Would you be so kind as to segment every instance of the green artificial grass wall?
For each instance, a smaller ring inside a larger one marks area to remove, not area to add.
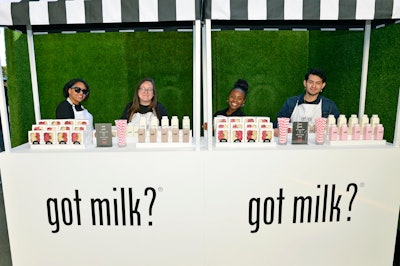
[[[227,107],[226,101],[230,90],[236,81],[240,78],[246,79],[249,84],[249,91],[243,111],[250,116],[269,116],[273,119],[287,97],[302,93],[302,86],[304,74],[307,70],[308,64],[308,32],[276,31],[247,31],[243,32],[235,31],[222,31],[212,33],[213,90],[213,112],[223,109]]]
[[[142,78],[151,77],[155,80],[159,101],[166,106],[169,116],[176,115],[181,118],[186,115],[192,117],[192,113],[193,37],[191,33],[183,32],[170,32],[160,33],[136,32],[134,33],[108,33],[100,34],[88,33],[35,35],[34,39],[37,75],[39,87],[39,94],[42,119],[55,118],[55,111],[58,104],[64,100],[62,90],[65,83],[72,78],[80,77],[87,81],[91,90],[91,94],[88,100],[82,103],[93,115],[95,123],[104,122],[114,123],[114,120],[120,118],[126,104],[131,101],[137,84]],[[35,121],[33,110],[29,65],[27,50],[26,36],[16,32],[8,31],[7,59],[9,72],[9,86],[11,91],[25,91],[16,97],[12,93],[9,98],[15,98],[12,102],[24,109],[30,116],[20,116],[21,112],[16,111],[13,103],[11,117],[15,118],[14,123],[22,132],[13,131],[13,146],[27,142],[27,132]],[[10,40],[14,38],[22,39],[24,43],[17,43]]]
[[[35,121],[35,116],[33,104],[33,100],[30,73],[26,35],[8,30],[6,30],[5,33],[6,55],[7,63],[7,80],[9,103],[10,110],[9,115],[10,125],[11,143],[13,147],[27,142],[27,132],[32,129],[32,125]]]
[[[385,139],[391,142],[393,141],[394,131],[394,127],[396,120],[396,116],[400,85],[400,70],[399,66],[400,58],[400,25],[396,24],[383,28],[372,31],[372,39],[370,48],[369,71],[367,86],[366,102],[365,113],[370,114],[379,114],[381,123],[385,126]]]
[[[92,92],[90,98],[84,104],[94,116],[95,122],[112,122],[120,116],[126,103],[131,100],[135,86],[141,78],[149,76],[155,78],[159,99],[167,108],[169,115],[189,115],[192,119],[192,55],[193,33],[173,32],[154,33],[144,32],[133,33],[109,33],[97,34],[91,33],[34,35],[41,112],[42,118],[54,118],[56,106],[63,100],[62,87],[70,79],[76,77],[84,78],[89,83]],[[305,72],[311,67],[318,67],[324,69],[327,75],[327,85],[322,94],[335,101],[341,113],[347,115],[358,114],[361,74],[364,32],[348,31],[325,32],[319,31],[284,31],[226,31],[212,32],[212,52],[213,112],[225,108],[229,91],[238,78],[245,78],[249,83],[249,92],[244,111],[248,115],[270,116],[274,120],[286,97],[303,93],[303,81]],[[400,38],[400,25],[394,24],[378,29],[372,29],[365,113],[369,115],[378,114],[385,127],[385,140],[393,141],[394,128],[400,79],[399,71],[395,64],[399,62]],[[12,146],[27,142],[27,132],[35,121],[33,107],[26,35],[7,30],[6,37],[8,82],[9,87]]]
[[[327,76],[327,85],[324,90],[323,95],[335,101],[341,113],[348,117],[352,114],[358,114],[359,110],[362,64],[362,60],[364,41],[364,32],[358,32],[344,31],[332,32],[310,31],[309,62],[310,66],[316,65],[324,69]],[[365,109],[364,113],[370,117],[374,114],[378,114],[381,122],[385,128],[384,138],[391,143],[394,138],[394,129],[396,118],[398,96],[400,84],[400,72],[397,65],[400,60],[400,25],[394,24],[383,28],[373,29],[371,34],[367,84],[366,91]]]
[[[125,106],[132,98],[137,84],[143,77],[152,77],[155,81],[159,101],[167,107],[168,113],[180,116],[192,114],[192,34],[177,32],[158,33],[138,32],[137,33],[75,34],[71,35],[59,34],[44,35],[35,37],[35,47],[37,59],[37,69],[40,88],[40,101],[45,104],[42,108],[42,116],[46,118],[54,118],[57,104],[63,100],[62,91],[63,85],[70,79],[74,77],[81,77],[89,83],[91,90],[90,98],[82,104],[93,114],[95,122],[111,122],[120,117]],[[50,98],[46,94],[51,92]]]
[[[334,100],[340,112],[348,117],[352,114],[358,114],[359,99],[360,91],[364,32],[353,32],[347,31],[329,32],[311,31],[310,35],[309,58],[309,62],[310,66],[317,66],[324,70],[327,77],[327,84],[323,91],[322,95]]]

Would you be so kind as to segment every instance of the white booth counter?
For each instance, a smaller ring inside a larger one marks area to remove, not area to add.
[[[0,154],[0,163],[13,265],[175,265],[211,265],[215,266],[272,265],[392,265],[398,221],[400,197],[400,179],[397,174],[400,160],[400,149],[389,144],[364,146],[296,145],[239,149],[216,147],[212,150],[202,149],[139,149],[134,146],[102,148],[92,147],[79,150],[34,150],[26,144]]]

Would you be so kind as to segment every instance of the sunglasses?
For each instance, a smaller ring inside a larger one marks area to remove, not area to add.
[[[78,87],[71,87],[71,89],[74,89],[76,93],[80,93],[82,91],[83,94],[86,95],[90,92],[86,89],[85,90]]]

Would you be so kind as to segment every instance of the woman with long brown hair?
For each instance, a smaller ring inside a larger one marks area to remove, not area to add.
[[[145,117],[148,123],[151,121],[152,117],[156,116],[160,122],[162,116],[168,116],[166,108],[162,104],[158,102],[156,88],[154,80],[150,78],[144,78],[137,85],[133,99],[133,101],[127,104],[120,119],[127,119],[127,122],[133,124],[138,124],[141,117]]]

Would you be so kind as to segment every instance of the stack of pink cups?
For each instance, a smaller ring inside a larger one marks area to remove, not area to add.
[[[126,136],[127,120],[123,119],[118,119],[120,120],[115,120],[115,123],[117,131],[117,135],[118,145],[119,147],[123,147],[126,146]]]
[[[278,117],[277,119],[278,123],[279,139],[279,144],[287,144],[287,140],[288,128],[290,120],[290,118],[282,117]]]
[[[325,135],[325,131],[327,120],[327,118],[326,118],[320,117],[322,118],[316,118],[315,120],[316,134],[315,138],[316,144],[324,144]]]

